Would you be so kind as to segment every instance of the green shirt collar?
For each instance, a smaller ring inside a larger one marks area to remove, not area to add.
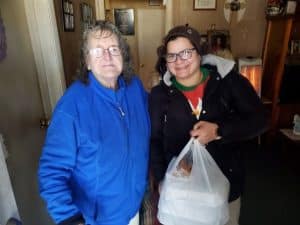
[[[201,80],[198,84],[191,86],[185,86],[179,83],[174,76],[171,79],[172,84],[179,90],[182,91],[191,91],[195,89],[198,85],[204,82],[205,82],[209,75],[209,71],[206,68],[200,67],[200,70],[203,75],[202,74],[202,78]]]

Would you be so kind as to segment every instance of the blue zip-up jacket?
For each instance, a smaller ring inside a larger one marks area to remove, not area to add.
[[[46,202],[50,214],[57,224],[76,215],[83,215],[86,224],[95,225],[127,225],[131,218],[138,212],[143,196],[147,182],[150,126],[147,104],[147,95],[139,79],[135,77],[127,85],[121,75],[118,80],[119,89],[115,91],[104,87],[95,79],[94,75],[90,72],[87,86],[78,80],[70,87],[59,101],[55,109],[47,134],[40,162],[38,174],[41,195]]]

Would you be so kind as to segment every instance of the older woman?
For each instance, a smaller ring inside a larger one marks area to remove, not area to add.
[[[160,84],[152,89],[150,94],[151,140],[151,165],[155,179],[159,184],[163,180],[168,164],[175,155],[177,157],[192,135],[197,138],[199,142],[206,145],[208,150],[230,182],[230,194],[229,198],[230,220],[228,224],[237,225],[239,216],[240,200],[243,183],[243,167],[240,152],[245,146],[243,142],[260,134],[266,130],[267,124],[265,108],[248,80],[235,71],[233,61],[212,55],[202,56],[202,50],[200,44],[200,35],[194,28],[187,26],[177,26],[170,30],[164,39],[162,44],[158,49],[158,58],[156,68],[163,78]]]
[[[83,58],[80,79],[74,82],[57,104],[48,131],[39,166],[39,176],[40,192],[47,204],[49,213],[57,224],[123,225],[132,224],[138,224],[138,213],[147,182],[148,154],[150,129],[147,105],[147,96],[139,79],[133,75],[128,46],[120,33],[112,23],[104,21],[98,21],[95,25],[86,30],[83,35],[82,52]]]

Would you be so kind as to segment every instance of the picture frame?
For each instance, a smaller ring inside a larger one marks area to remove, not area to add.
[[[75,31],[75,25],[74,10],[72,1],[68,0],[62,0],[63,24],[63,28],[65,32],[71,32]]]
[[[134,9],[130,8],[125,9],[125,8],[120,9],[115,8],[114,11],[114,18],[115,24],[116,26],[123,35],[134,35],[135,33],[135,29],[134,23],[135,25],[134,16]]]
[[[208,38],[209,52],[214,53],[218,52],[217,51],[226,49],[231,50],[230,41],[230,35],[229,30],[209,30],[207,33]]]
[[[193,7],[194,10],[216,10],[217,6],[217,0],[194,0]]]
[[[162,0],[149,0],[149,6],[160,6],[162,4]]]
[[[81,3],[80,5],[81,17],[81,23],[82,31],[83,31],[87,28],[92,24],[94,19],[93,18],[93,9],[89,4],[85,3]]]

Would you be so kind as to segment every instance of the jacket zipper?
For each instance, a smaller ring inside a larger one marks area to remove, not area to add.
[[[125,116],[125,112],[124,112],[119,104],[118,103],[117,107],[122,117],[123,116],[124,117]]]

